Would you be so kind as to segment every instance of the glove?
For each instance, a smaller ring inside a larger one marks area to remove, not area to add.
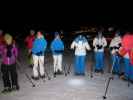
[[[35,54],[38,56],[40,56],[44,53],[41,51]]]
[[[122,43],[117,44],[119,45],[119,47],[123,46],[120,44]]]
[[[120,57],[123,57],[118,53],[120,52],[116,52],[116,55]]]
[[[97,45],[99,46],[96,48],[100,49],[104,46],[100,45]]]
[[[96,45],[97,48],[99,48],[99,45]]]
[[[114,49],[119,49],[119,47],[114,47]]]

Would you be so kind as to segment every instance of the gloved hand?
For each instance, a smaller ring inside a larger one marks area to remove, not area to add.
[[[104,46],[100,45],[97,45],[99,46],[96,48],[100,49]]]
[[[123,46],[120,44],[122,43],[117,44],[119,45],[119,47]]]
[[[116,55],[120,57],[123,57],[118,53],[120,52],[116,52]]]
[[[96,45],[97,49],[99,46],[100,45]]]
[[[69,49],[74,50],[75,48],[74,46],[72,49],[72,47]]]
[[[40,56],[44,53],[41,51],[35,54],[38,56]]]
[[[118,49],[120,48],[115,46],[114,49]]]

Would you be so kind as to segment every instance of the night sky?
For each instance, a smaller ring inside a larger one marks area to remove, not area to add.
[[[128,28],[132,28],[133,19],[132,21],[132,19],[133,17],[130,11],[131,11],[130,7],[129,9],[123,5],[118,5],[114,3],[114,4],[109,6],[109,4],[101,4],[103,5],[93,3],[93,5],[87,3],[86,5],[82,4],[78,5],[77,3],[74,3],[70,5],[69,3],[59,4],[54,4],[54,2],[49,5],[45,4],[46,3],[40,4],[37,3],[33,4],[29,3],[21,6],[16,4],[15,6],[13,5],[9,6],[8,9],[6,9],[2,8],[0,19],[0,29],[2,29],[6,32],[26,34],[28,33],[30,29],[40,30],[51,31],[57,31],[61,29],[68,31],[74,30],[80,26],[84,25],[85,26],[98,26],[102,25],[105,26],[109,25],[118,26],[126,29]]]

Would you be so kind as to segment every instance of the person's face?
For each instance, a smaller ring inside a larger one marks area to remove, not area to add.
[[[98,37],[101,38],[102,37],[102,33],[98,33]]]
[[[42,37],[42,33],[41,32],[37,32],[37,38],[41,38]]]
[[[60,36],[58,35],[56,35],[56,39],[60,39]]]
[[[82,35],[79,35],[80,40],[82,37]]]
[[[34,35],[35,33],[32,29],[30,32],[30,35]]]
[[[116,33],[115,36],[116,37],[120,36]]]

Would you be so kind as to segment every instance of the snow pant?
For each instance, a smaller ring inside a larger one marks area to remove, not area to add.
[[[38,56],[33,54],[33,65],[34,63],[33,68],[33,77],[39,77],[39,75],[44,76],[44,56]]]
[[[8,87],[10,88],[14,86],[18,86],[18,78],[16,69],[16,65],[15,64],[11,65],[8,65],[2,64],[1,67],[2,76],[3,82],[5,88]]]
[[[28,49],[28,62],[31,66],[33,64],[33,60],[31,52],[31,49]]]
[[[60,55],[53,55],[53,57],[54,63],[53,61],[54,68],[54,72],[55,72],[59,71],[57,70],[62,71],[62,54],[58,54]]]
[[[112,55],[112,62],[113,72],[117,74],[120,74],[120,57],[117,55]],[[114,64],[114,65],[113,66],[113,64]]]
[[[101,71],[102,69],[103,71],[104,63],[104,52],[95,52],[95,70]]]
[[[131,65],[130,60],[128,58],[124,58],[124,68],[125,66],[124,71],[124,75],[127,80],[128,78],[133,81],[133,65]]]
[[[77,56],[76,54],[75,59],[75,64],[74,68],[75,74],[85,74],[85,60],[86,56]]]

